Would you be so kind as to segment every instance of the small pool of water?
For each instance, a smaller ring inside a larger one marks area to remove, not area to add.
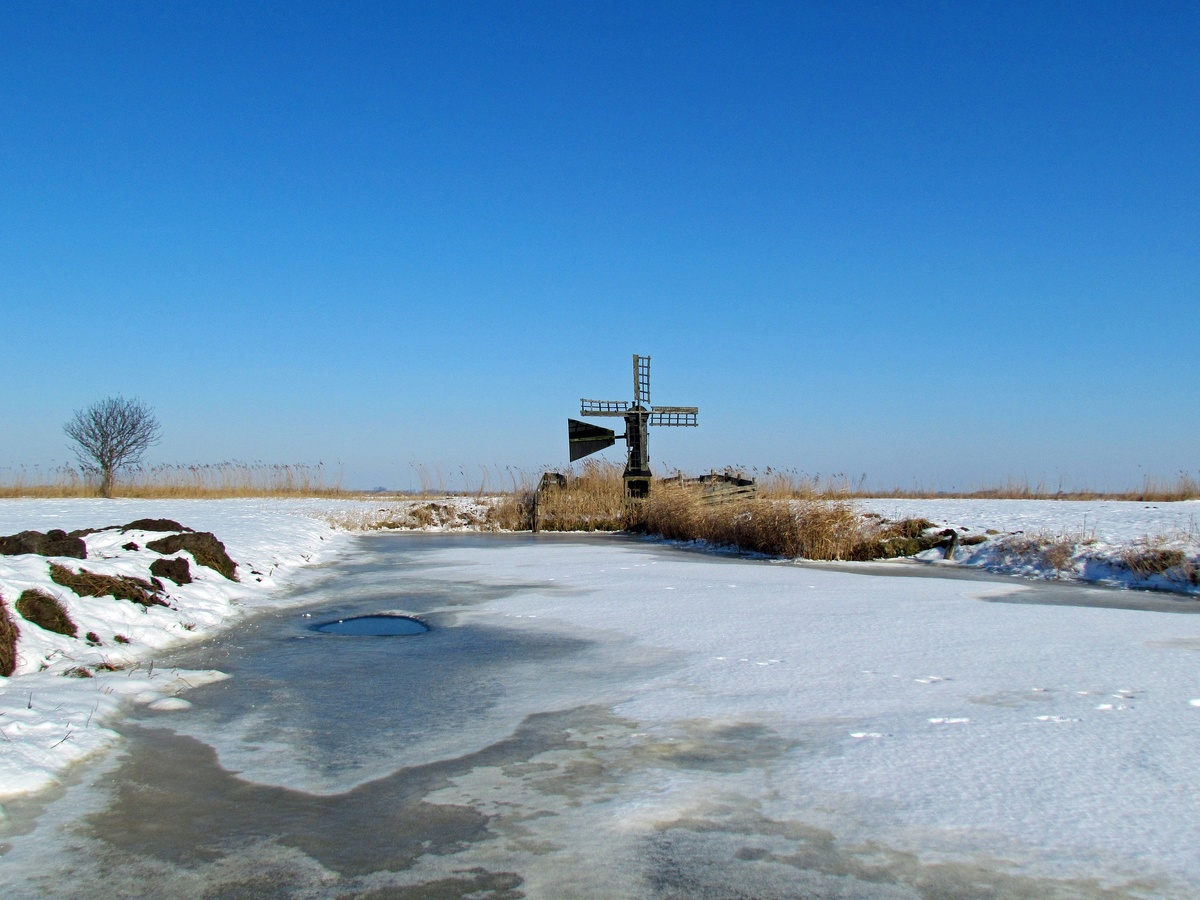
[[[360,636],[403,636],[421,634],[430,631],[429,626],[416,618],[398,615],[366,615],[338,620],[312,626],[313,630],[329,634]]]

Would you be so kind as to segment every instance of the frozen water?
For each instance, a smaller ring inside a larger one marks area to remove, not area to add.
[[[10,830],[0,886],[10,896],[140,896],[169,881],[174,896],[396,896],[597,897],[1192,897],[1200,890],[1200,801],[1193,788],[1193,752],[1200,734],[1194,676],[1200,619],[1151,611],[1040,603],[980,602],[1071,590],[1070,586],[1016,585],[1011,580],[916,578],[704,557],[618,539],[381,536],[365,539],[291,608],[262,616],[169,662],[233,676],[186,693],[191,709],[142,709],[124,729],[124,748],[46,806],[35,825]],[[340,640],[311,632],[312,622],[371,614],[415,615],[434,627],[418,640]]]
[[[364,615],[332,621],[312,626],[312,630],[322,633],[349,636],[408,636],[427,633],[429,626],[414,617],[397,615]]]

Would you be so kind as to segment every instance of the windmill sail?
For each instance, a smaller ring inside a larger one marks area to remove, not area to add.
[[[568,428],[570,459],[572,462],[604,449],[615,444],[616,436],[613,430],[572,419],[568,419]]]

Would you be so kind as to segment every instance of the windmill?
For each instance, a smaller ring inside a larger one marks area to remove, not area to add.
[[[634,401],[605,401],[582,399],[580,415],[594,417],[624,417],[626,433],[618,436],[613,430],[573,419],[568,420],[570,458],[572,462],[613,445],[617,439],[625,439],[627,446],[627,464],[624,472],[625,494],[631,498],[642,498],[648,496],[652,479],[648,451],[648,429],[649,425],[668,426],[697,426],[698,407],[650,406],[650,357],[633,355]]]

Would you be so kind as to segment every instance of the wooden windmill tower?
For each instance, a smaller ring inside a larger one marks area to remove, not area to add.
[[[626,433],[618,436],[613,430],[572,419],[568,420],[570,458],[572,462],[613,445],[617,439],[625,439],[627,446],[627,464],[624,472],[625,494],[631,498],[643,498],[649,494],[652,479],[648,451],[648,429],[650,425],[673,426],[698,426],[698,407],[651,406],[649,379],[650,357],[633,355],[634,398],[632,402],[581,399],[581,416],[604,417],[621,417],[625,419]]]

